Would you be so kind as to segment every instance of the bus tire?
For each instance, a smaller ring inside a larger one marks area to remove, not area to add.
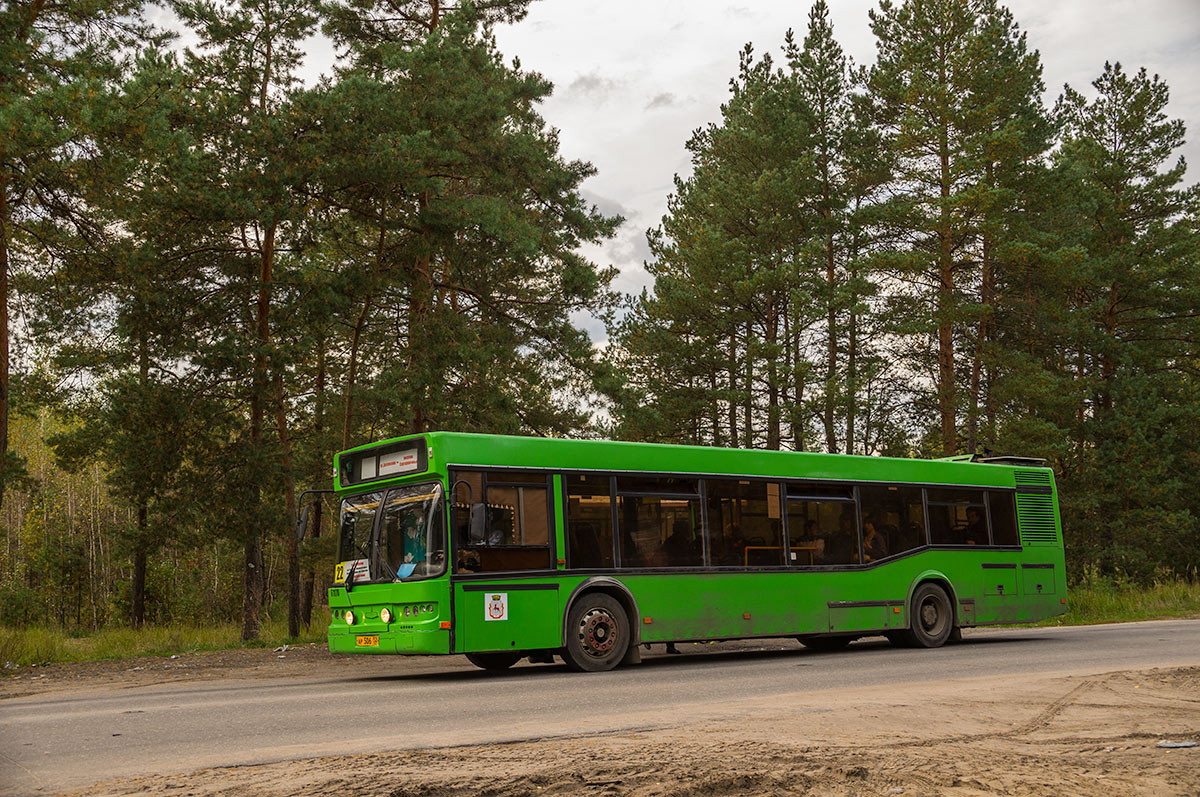
[[[493,671],[505,670],[513,666],[522,657],[522,653],[516,652],[501,651],[499,652],[471,653],[464,654],[469,662],[482,669]]]
[[[579,597],[572,606],[568,617],[564,660],[571,669],[580,672],[597,672],[611,670],[623,659],[630,644],[630,624],[625,612],[617,600],[604,593],[588,593]]]
[[[845,649],[856,637],[850,636],[802,636],[797,639],[806,647],[816,651],[831,652]]]
[[[934,648],[942,646],[949,638],[954,628],[954,621],[952,605],[944,589],[935,583],[928,582],[920,585],[916,590],[912,598],[910,617],[910,626],[905,638],[911,647]]]

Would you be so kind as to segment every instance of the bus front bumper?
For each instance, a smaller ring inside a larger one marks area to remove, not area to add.
[[[419,630],[397,629],[392,630],[376,629],[366,627],[350,632],[331,628],[327,635],[330,652],[345,654],[450,654],[450,633],[449,629]]]

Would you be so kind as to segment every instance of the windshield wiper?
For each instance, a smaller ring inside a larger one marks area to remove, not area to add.
[[[368,584],[370,580],[369,564],[370,556],[366,548],[370,541],[369,537],[357,549],[362,559],[368,561]],[[401,580],[397,574],[383,558],[379,558],[379,562],[393,581]],[[354,569],[348,574],[344,587],[347,593],[352,592],[352,584]]]

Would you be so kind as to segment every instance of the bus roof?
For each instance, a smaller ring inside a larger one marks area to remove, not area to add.
[[[356,455],[373,450],[395,450],[422,439],[427,450],[421,452],[421,473],[456,466],[540,468],[569,471],[689,473],[707,475],[873,481],[899,483],[929,483],[1013,487],[1015,470],[1036,471],[1046,476],[1036,480],[1052,486],[1050,470],[1031,459],[958,457],[940,460],[927,460],[823,453],[719,448],[713,447],[600,440],[583,440],[446,432],[432,432],[377,441],[338,454],[338,488],[349,488],[340,465]]]

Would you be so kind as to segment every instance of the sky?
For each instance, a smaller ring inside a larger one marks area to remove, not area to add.
[[[538,71],[554,83],[555,91],[541,106],[546,122],[559,130],[563,157],[591,162],[599,172],[583,184],[584,197],[603,211],[627,219],[614,239],[583,251],[601,266],[615,265],[621,271],[613,287],[634,294],[652,283],[642,264],[650,257],[644,232],[660,223],[676,173],[687,177],[692,167],[684,145],[694,130],[718,119],[742,46],[752,42],[756,52],[778,54],[788,27],[803,40],[811,0],[763,0],[732,2],[713,0],[541,0],[533,3],[525,21],[496,30],[498,45],[506,57],[519,57],[523,69]],[[1162,77],[1171,89],[1170,115],[1186,122],[1189,140],[1181,151],[1190,165],[1186,183],[1200,181],[1200,0],[1009,0],[1008,5],[1032,48],[1041,52],[1047,105],[1051,107],[1066,83],[1088,95],[1106,60],[1119,62],[1131,73],[1143,66]],[[867,15],[877,0],[829,0],[835,37],[857,64],[872,64],[876,53]],[[319,71],[330,56],[327,45],[315,42],[308,68]],[[597,320],[576,318],[599,343],[607,334]]]

